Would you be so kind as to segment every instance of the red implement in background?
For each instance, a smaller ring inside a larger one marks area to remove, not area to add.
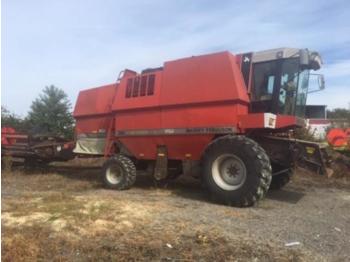
[[[330,146],[331,145],[333,147],[346,147],[348,146],[348,142],[350,135],[350,129],[344,130],[340,128],[334,128],[330,130],[329,131],[327,134],[327,140]]]
[[[1,145],[14,145],[12,144],[16,143],[16,138],[12,136],[16,133],[16,132],[14,128],[8,127],[2,127],[1,130]]]
[[[9,156],[13,157],[17,159],[23,159],[32,163],[37,162],[48,163],[52,161],[64,161],[74,158],[72,151],[76,143],[67,141],[61,138],[46,134],[40,134],[30,135],[23,133],[17,133],[15,129],[11,127],[3,127],[1,130],[1,152],[2,156]]]

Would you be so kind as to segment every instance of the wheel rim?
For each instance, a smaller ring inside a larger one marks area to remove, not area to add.
[[[225,190],[235,190],[240,188],[244,183],[246,179],[247,175],[246,167],[242,160],[235,155],[231,154],[224,154],[215,159],[212,166],[212,176],[216,184],[221,188]]]
[[[118,165],[113,165],[109,167],[108,167],[106,171],[106,177],[109,183],[113,184],[117,184],[121,182],[122,178],[122,170],[120,166]]]

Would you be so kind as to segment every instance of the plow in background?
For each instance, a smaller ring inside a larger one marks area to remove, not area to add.
[[[19,133],[14,129],[10,127],[3,127],[1,130],[1,151],[2,157],[6,156],[10,156],[12,160],[22,162],[26,165],[32,166],[49,163],[53,161],[66,161],[74,158],[74,154],[72,152],[75,143],[66,140],[61,137],[50,134],[33,134]]]

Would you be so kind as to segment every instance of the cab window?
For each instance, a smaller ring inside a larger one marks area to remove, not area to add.
[[[276,67],[277,69],[276,61],[268,62],[259,63],[254,65],[254,79],[253,84],[252,101],[261,101],[272,100],[273,92],[274,87],[276,79]]]

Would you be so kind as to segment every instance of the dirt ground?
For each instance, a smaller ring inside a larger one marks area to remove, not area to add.
[[[164,188],[156,188],[150,177],[141,174],[133,188],[126,191],[116,191],[104,189],[99,177],[99,168],[56,167],[44,170],[27,173],[17,168],[12,173],[2,172],[2,261],[137,261],[141,260],[164,261],[316,261],[350,261],[350,184],[349,180],[329,179],[305,173],[299,170],[290,183],[281,191],[270,191],[267,198],[252,208],[235,208],[216,204],[211,202],[197,180],[185,177],[181,177]],[[290,242],[299,242],[298,246],[285,246]]]

